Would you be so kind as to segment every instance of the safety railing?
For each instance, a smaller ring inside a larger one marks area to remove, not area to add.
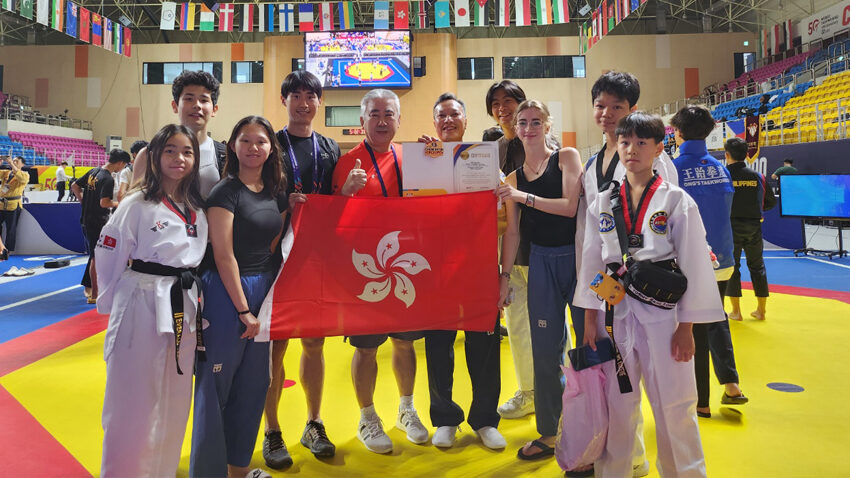
[[[0,109],[0,119],[15,120],[47,125],[58,126],[76,129],[92,130],[92,121],[70,118],[64,115],[45,115],[39,111],[35,111],[22,105],[16,106],[7,106]]]

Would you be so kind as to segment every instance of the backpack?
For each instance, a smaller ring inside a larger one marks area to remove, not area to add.
[[[214,146],[215,150],[216,160],[217,167],[222,178],[225,176],[225,166],[227,155],[227,146],[225,143],[214,141]]]

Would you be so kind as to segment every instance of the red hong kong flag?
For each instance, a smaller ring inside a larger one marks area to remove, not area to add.
[[[496,201],[491,191],[474,193],[412,198],[354,198],[313,195],[295,211],[292,221],[294,244],[274,289],[270,335],[272,339],[369,334],[436,329],[480,331],[492,331],[496,323],[498,294]]]

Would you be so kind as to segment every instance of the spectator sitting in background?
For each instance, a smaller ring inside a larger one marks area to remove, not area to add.
[[[763,94],[760,99],[760,105],[757,111],[759,115],[767,113],[769,111],[769,107],[768,104],[770,100],[770,95],[768,94]]]
[[[771,176],[772,179],[778,181],[780,176],[784,174],[797,174],[798,170],[792,166],[793,164],[793,158],[785,158],[783,162],[783,166],[778,168]]]

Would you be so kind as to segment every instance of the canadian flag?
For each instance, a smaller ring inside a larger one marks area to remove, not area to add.
[[[410,198],[356,198],[316,195],[296,207],[292,220],[293,246],[270,296],[260,313],[261,320],[271,311],[271,339],[370,334],[434,329],[480,331],[493,331],[498,315],[498,293],[496,204],[491,191],[474,193]]]
[[[469,0],[455,0],[454,4],[455,10],[455,27],[470,27],[470,19]]]
[[[409,30],[409,3],[405,0],[403,1],[396,1],[393,3],[394,19],[393,28],[399,30]]]

